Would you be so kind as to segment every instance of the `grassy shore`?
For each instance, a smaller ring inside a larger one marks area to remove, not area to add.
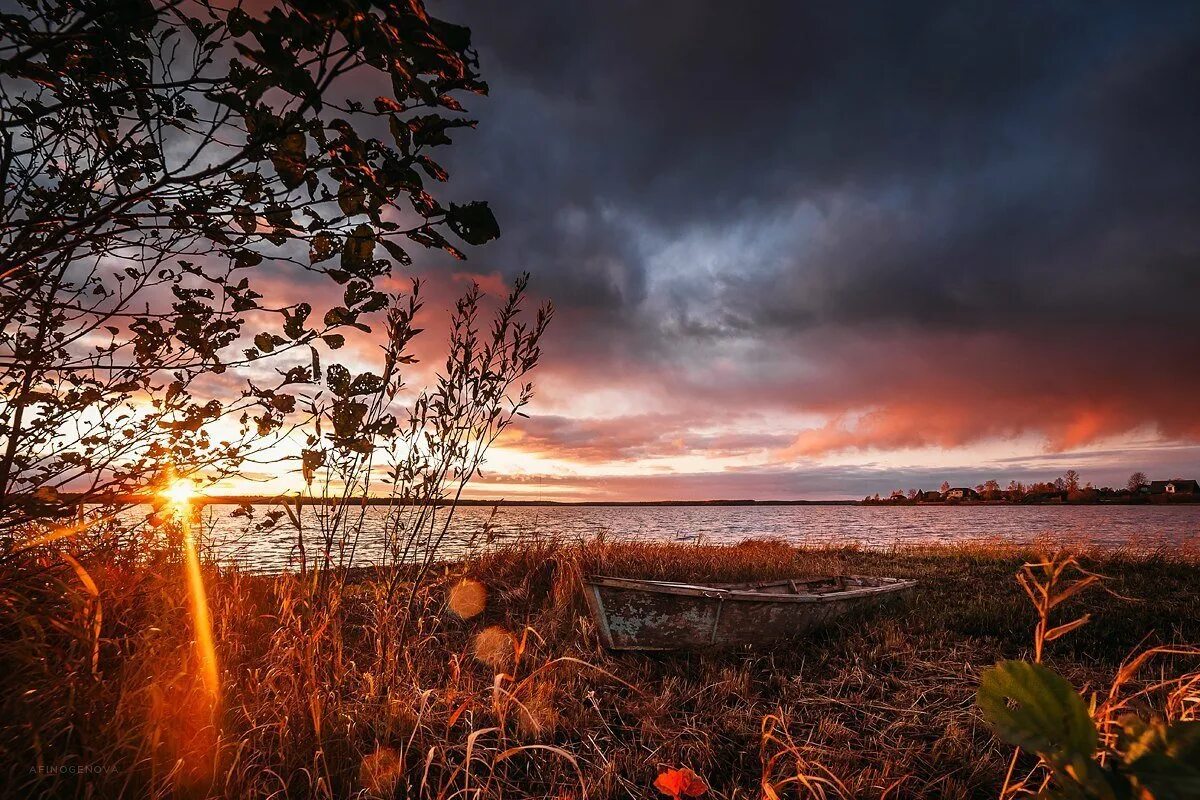
[[[210,569],[206,575],[220,672],[219,696],[214,702],[204,688],[180,566],[172,560],[81,558],[76,566],[48,552],[4,563],[0,651],[0,783],[11,796],[538,797],[649,797],[656,774],[668,767],[690,767],[707,780],[712,798],[762,798],[764,780],[785,797],[995,797],[1013,752],[994,738],[973,704],[979,672],[1000,659],[1029,657],[1035,616],[1013,574],[1040,553],[994,545],[917,547],[885,552],[753,542],[734,547],[602,543],[572,546],[532,541],[442,568],[412,596],[401,575],[256,577]],[[919,578],[921,587],[909,605],[766,649],[671,655],[612,654],[601,649],[579,593],[579,577],[589,572],[677,580],[736,580],[851,572]],[[1085,691],[1105,691],[1127,655],[1151,645],[1200,641],[1200,559],[1193,555],[1084,552],[1080,563],[1109,579],[1057,608],[1064,621],[1091,611],[1092,622],[1047,646],[1046,662]],[[1185,658],[1165,657],[1147,666],[1145,680],[1195,669]]]

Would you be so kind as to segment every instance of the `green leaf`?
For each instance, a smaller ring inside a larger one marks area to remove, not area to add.
[[[315,476],[315,471],[325,464],[325,455],[324,451],[313,449],[306,449],[302,451],[302,466],[303,476],[306,484],[311,484]]]
[[[1092,758],[1098,746],[1097,731],[1083,700],[1069,683],[1051,670],[1039,664],[1022,661],[1004,661],[985,671],[977,695],[977,702],[985,717],[1002,739],[1025,750],[1039,754],[1055,765],[1077,764],[1083,760]]]
[[[338,240],[336,236],[326,231],[322,231],[314,236],[310,244],[310,252],[309,254],[310,264],[319,263],[329,259],[335,254],[338,244]]]
[[[339,188],[337,196],[339,207],[345,216],[351,216],[362,213],[366,210],[364,189],[349,182],[343,182]]]
[[[249,206],[243,205],[236,205],[232,212],[234,221],[245,233],[253,233],[257,228],[257,218],[253,211]]]
[[[375,244],[375,234],[370,225],[364,223],[357,226],[346,239],[342,252],[341,265],[344,269],[355,272],[370,264],[373,259]]]
[[[262,262],[263,258],[261,254],[254,251],[243,248],[239,248],[231,252],[236,264],[240,268],[248,268],[256,266]]]
[[[1200,721],[1193,720],[1173,723],[1167,728],[1165,738],[1167,752],[1200,768]]]
[[[451,227],[463,240],[472,245],[481,245],[500,236],[499,226],[487,202],[472,202],[461,206],[451,203],[448,215],[448,220]]]
[[[403,152],[407,154],[410,148],[411,132],[399,119],[394,116],[389,116],[389,129],[398,148]]]
[[[328,310],[323,319],[324,324],[328,327],[332,327],[350,324],[354,324],[358,315],[341,306],[337,306]]]
[[[283,137],[278,143],[275,151],[271,156],[272,163],[286,188],[291,189],[300,185],[303,181],[306,170],[306,138],[304,132],[292,132]]]
[[[241,8],[234,8],[229,13],[227,20],[227,27],[231,35],[235,37],[240,37],[249,32],[251,19]]]
[[[399,245],[387,239],[381,239],[380,243],[384,246],[385,250],[403,266],[408,266],[412,264],[412,259]]]
[[[346,397],[349,392],[351,381],[351,377],[348,369],[342,365],[338,364],[331,364],[326,371],[326,375],[327,385],[334,394],[340,397]]]
[[[1178,800],[1200,797],[1200,721],[1178,722],[1168,727],[1160,723],[1146,723],[1132,725],[1127,721],[1123,726],[1127,735],[1131,733],[1136,740],[1125,755],[1132,762],[1127,765],[1127,772],[1157,800]]]
[[[416,160],[430,177],[440,182],[444,182],[448,180],[448,173],[436,162],[424,155],[417,155]]]
[[[270,405],[276,410],[282,413],[290,413],[295,410],[296,400],[295,395],[285,394],[273,394],[270,399]]]
[[[355,377],[347,392],[352,396],[365,395],[377,393],[385,386],[381,377],[370,372],[366,372]]]

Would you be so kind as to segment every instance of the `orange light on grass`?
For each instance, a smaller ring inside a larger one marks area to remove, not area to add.
[[[189,479],[177,479],[161,491],[161,495],[169,502],[181,524],[183,539],[186,570],[197,649],[200,660],[204,686],[214,703],[220,697],[219,671],[212,631],[212,624],[192,523],[192,501],[197,494],[195,483]]]
[[[172,764],[172,781],[182,796],[200,796],[213,786],[219,771],[221,732],[221,685],[207,594],[199,557],[199,546],[194,513],[200,494],[194,481],[176,476],[172,469],[156,487],[160,515],[176,525],[182,547],[183,573],[179,578],[186,582],[189,612],[194,649],[183,655],[182,672],[171,672],[175,677],[164,676],[166,699],[152,707],[152,720],[164,730],[163,762]]]

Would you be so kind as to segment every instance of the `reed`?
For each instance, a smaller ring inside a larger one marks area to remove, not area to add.
[[[204,566],[220,673],[220,697],[211,703],[194,645],[187,586],[178,558],[37,547],[0,562],[0,787],[12,797],[652,797],[656,777],[673,767],[695,770],[710,797],[997,797],[1013,751],[993,737],[973,703],[980,672],[1002,658],[1033,658],[1038,617],[1014,577],[1040,550],[989,544],[909,547],[886,551],[789,545],[768,540],[721,547],[599,541],[581,544],[536,540],[485,548],[466,562],[436,565],[411,594],[394,590],[412,576],[363,570],[326,582],[296,575],[258,576]],[[581,575],[596,572],[648,578],[731,581],[847,572],[917,577],[923,584],[910,606],[890,614],[846,621],[814,635],[768,649],[670,655],[612,654],[601,649],[578,590]],[[1200,641],[1200,561],[1194,553],[1080,551],[1073,563],[1105,578],[1110,592],[1075,592],[1054,609],[1066,621],[1090,614],[1090,622],[1045,645],[1042,660],[1084,691],[1097,691],[1106,714],[1154,705],[1153,689],[1168,675],[1194,675],[1188,691],[1174,693],[1175,713],[1196,713],[1195,657],[1181,644]],[[1131,668],[1130,654],[1155,648],[1152,675]]]

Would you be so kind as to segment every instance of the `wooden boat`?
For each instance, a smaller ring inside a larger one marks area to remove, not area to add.
[[[604,645],[615,650],[674,650],[761,643],[796,635],[853,612],[870,609],[913,592],[916,580],[859,576],[840,576],[810,580],[781,580],[761,583],[701,585],[599,576],[584,578],[585,596]]]

